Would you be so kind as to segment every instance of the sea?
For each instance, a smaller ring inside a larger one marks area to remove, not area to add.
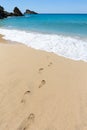
[[[19,17],[9,17],[0,21],[0,34],[4,35],[3,37],[4,39],[18,42],[21,44],[25,44],[26,46],[31,47],[35,49],[43,50],[45,51],[54,53],[61,56],[75,60],[87,61],[87,14],[40,14],[34,15],[27,15]]]

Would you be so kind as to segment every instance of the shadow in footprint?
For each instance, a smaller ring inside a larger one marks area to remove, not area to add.
[[[53,63],[51,61],[48,65],[49,68]]]
[[[30,126],[33,122],[34,124],[35,116],[32,112],[26,119],[22,121],[22,122],[18,128],[17,130],[25,130],[29,129]]]
[[[44,69],[45,68],[39,68],[39,73],[41,73]]]
[[[32,91],[27,91],[23,94],[25,95],[30,93]]]
[[[31,93],[31,91],[27,91],[24,93],[23,100],[22,98],[21,103],[25,103],[26,99],[25,101],[25,95],[27,95]]]
[[[39,86],[39,88],[44,87],[42,86],[46,84],[46,81],[44,80],[42,80]]]

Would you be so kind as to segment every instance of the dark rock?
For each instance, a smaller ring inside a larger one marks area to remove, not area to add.
[[[1,19],[5,18],[3,12],[0,11],[0,19]]]
[[[39,14],[37,12],[29,10],[30,9],[27,9],[24,14]]]
[[[20,11],[18,7],[15,7],[13,11],[14,12],[14,16],[23,16],[22,12]]]
[[[0,8],[0,19],[2,19],[6,17],[4,13],[4,9],[1,5]]]
[[[11,12],[9,15],[10,16],[15,16],[14,13]]]
[[[3,12],[4,10],[4,9],[1,5],[0,7],[0,12]]]
[[[0,8],[0,19],[6,18],[10,16],[23,16],[22,12],[20,11],[18,7],[15,7],[13,11],[14,12],[10,12],[4,11],[4,9],[1,5]],[[28,8],[24,14],[38,14],[34,11],[32,11],[30,10]]]
[[[6,17],[11,16],[11,13],[10,13],[6,11],[4,11],[4,16]]]
[[[11,13],[10,13],[6,11],[4,11],[4,9],[1,5],[0,8],[0,19],[7,18],[8,16],[12,16]]]

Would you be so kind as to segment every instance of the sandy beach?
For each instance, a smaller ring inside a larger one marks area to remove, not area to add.
[[[75,61],[58,56],[52,53],[45,52],[43,51],[35,50],[21,44],[15,44],[1,39],[1,36],[0,39],[0,93],[0,130],[87,130],[87,62]]]

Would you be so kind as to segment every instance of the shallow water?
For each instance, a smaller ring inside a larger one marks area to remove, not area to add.
[[[82,60],[87,61],[87,14],[40,14],[36,15],[28,15],[21,17],[10,17],[6,19],[0,21],[0,33],[6,36],[3,38],[8,39],[14,41],[20,42],[27,45],[28,46],[30,46],[36,49],[44,50],[49,52],[53,52],[59,55],[76,60]]]

